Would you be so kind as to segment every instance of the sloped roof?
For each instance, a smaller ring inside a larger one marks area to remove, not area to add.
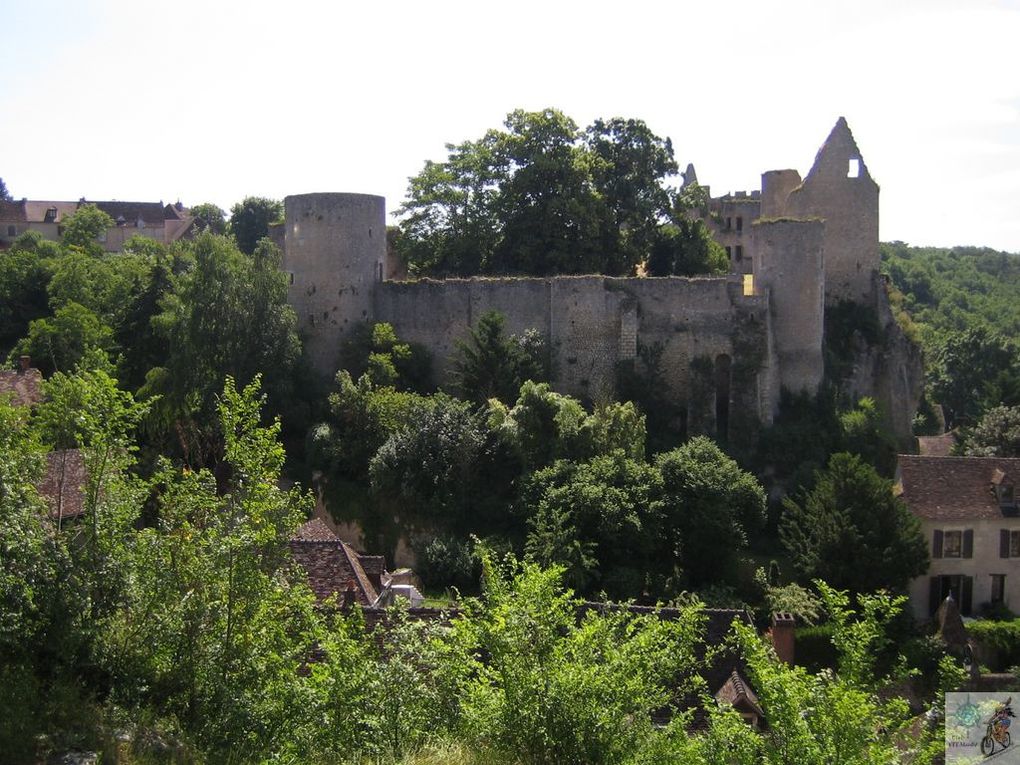
[[[756,695],[753,690],[738,670],[734,668],[725,682],[714,695],[717,701],[728,703],[740,711],[752,712],[764,718],[764,713]]]
[[[37,489],[47,504],[52,521],[59,523],[66,520],[78,518],[84,514],[84,491],[87,475],[82,452],[76,449],[50,451],[46,456],[46,472]]]
[[[305,569],[311,589],[319,600],[326,600],[335,594],[341,601],[348,587],[354,588],[356,602],[364,606],[371,606],[378,596],[360,561],[360,556],[342,540],[319,519],[312,519],[297,529],[290,539],[290,547],[294,560]]]
[[[141,218],[149,227],[161,227],[166,219],[179,220],[183,215],[171,205],[164,206],[161,202],[146,202],[96,201],[85,199],[77,201],[33,200],[22,200],[10,202],[0,202],[0,221],[8,222],[39,223],[46,222],[61,223],[76,212],[82,204],[93,204],[116,221],[121,218],[126,224],[133,225]]]
[[[11,395],[13,406],[31,406],[38,403],[42,400],[42,373],[38,369],[30,368],[26,370],[0,370],[0,396]]]
[[[992,486],[996,471],[1001,471],[1006,482],[1015,482],[1020,476],[1020,458],[948,457],[900,455],[898,459],[898,487],[901,491],[901,496],[911,511],[921,518],[933,520],[963,520],[998,519],[1004,517]]]

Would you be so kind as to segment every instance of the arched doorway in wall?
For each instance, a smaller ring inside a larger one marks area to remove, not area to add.
[[[724,444],[728,443],[730,406],[731,357],[727,354],[719,354],[715,360],[715,410],[716,434],[720,443]]]

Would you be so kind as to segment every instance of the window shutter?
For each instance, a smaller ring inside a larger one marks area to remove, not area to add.
[[[940,604],[941,589],[940,584],[940,577],[936,576],[932,576],[930,579],[930,588],[929,611],[930,616],[935,614]]]
[[[934,530],[932,549],[932,558],[939,558],[943,557],[943,532],[940,530]]]
[[[1009,530],[1005,529],[1000,529],[1000,558],[1008,558],[1009,556],[1010,539]]]
[[[961,600],[961,614],[971,616],[972,604],[973,578],[968,576],[963,576],[961,588],[962,589]]]
[[[973,529],[968,529],[963,531],[962,540],[962,558],[973,558]]]

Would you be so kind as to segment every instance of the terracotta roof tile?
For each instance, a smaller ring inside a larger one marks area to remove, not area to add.
[[[161,227],[165,219],[178,220],[182,215],[170,205],[165,206],[160,202],[145,202],[99,201],[91,200],[79,201],[21,200],[13,202],[0,202],[0,221],[6,222],[39,223],[45,222],[62,223],[77,211],[82,204],[93,204],[116,221],[121,217],[126,225],[134,225],[140,218],[150,227]]]
[[[48,505],[50,517],[57,522],[80,517],[85,513],[83,493],[87,475],[82,453],[77,449],[51,451],[46,456],[47,464],[45,474],[37,489]]]
[[[1020,479],[1020,458],[947,457],[900,455],[898,459],[898,484],[902,491],[901,496],[913,513],[924,519],[937,520],[997,519],[1004,516],[992,486],[996,470],[1002,471],[1005,482],[1014,482]]]
[[[734,668],[725,682],[714,695],[717,701],[726,702],[740,711],[753,712],[763,717],[764,713],[757,697],[753,690],[737,669]]]
[[[0,370],[0,396],[11,395],[13,406],[29,406],[39,403],[42,399],[42,374],[38,369],[30,368],[26,370],[13,371],[9,370]]]
[[[371,606],[379,595],[363,568],[358,553],[343,542],[318,518],[304,524],[296,530],[290,541],[290,546],[293,557],[306,571],[311,589],[319,600],[325,600],[335,594],[341,601],[348,587],[354,588],[356,602],[364,606]]]

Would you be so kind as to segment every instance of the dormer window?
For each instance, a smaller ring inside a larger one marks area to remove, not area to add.
[[[57,207],[51,207],[46,210],[44,222],[48,223],[52,223],[56,221],[57,215]]]
[[[992,489],[996,497],[999,507],[1003,514],[1013,516],[1017,515],[1017,506],[1014,489],[1014,485],[1011,479],[1000,469],[996,469],[993,474],[992,479]]]

